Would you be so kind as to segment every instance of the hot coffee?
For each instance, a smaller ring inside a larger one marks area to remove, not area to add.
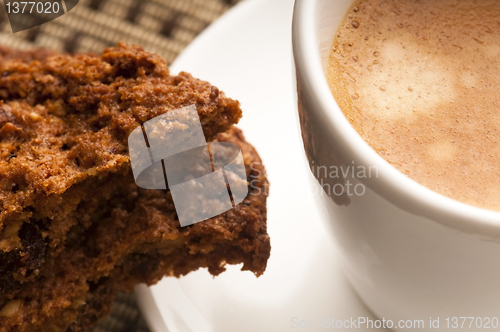
[[[346,116],[357,131],[381,156],[409,177],[441,194],[478,207],[500,211],[500,91],[500,0],[362,0],[356,2],[345,18],[337,33],[334,41],[327,71],[327,78],[334,97]]]

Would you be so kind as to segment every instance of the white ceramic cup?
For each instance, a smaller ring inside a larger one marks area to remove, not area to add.
[[[484,325],[489,318],[491,328],[497,331],[495,319],[500,320],[500,213],[469,206],[436,193],[405,176],[379,156],[360,136],[345,117],[331,94],[324,74],[324,70],[336,31],[352,4],[352,0],[296,0],[293,22],[293,51],[297,82],[299,118],[305,151],[311,170],[316,179],[316,194],[324,214],[324,218],[340,249],[343,267],[350,281],[365,303],[378,317],[393,320],[393,330],[409,330],[396,325],[401,321],[423,320],[425,324],[423,330],[437,330],[429,325],[431,320],[439,319],[439,329],[447,329],[447,317],[452,328],[453,317],[480,317]],[[469,329],[469,318],[462,330],[480,331],[478,318]],[[350,166],[357,170],[372,170],[371,176],[353,175]],[[325,167],[330,171],[348,172],[345,176],[325,175]],[[350,182],[352,195],[346,194]],[[352,191],[357,186],[357,194]]]

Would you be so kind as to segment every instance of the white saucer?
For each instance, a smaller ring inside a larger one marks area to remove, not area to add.
[[[292,80],[291,26],[293,0],[247,0],[237,6],[212,25],[189,46],[171,67],[173,72],[186,71],[217,86],[229,96],[241,102],[244,116],[239,125],[249,142],[257,148],[267,169],[271,187],[268,203],[268,229],[271,239],[272,251],[265,274],[257,279],[250,271],[240,272],[241,266],[228,266],[228,270],[214,279],[206,270],[200,270],[179,279],[166,277],[154,287],[138,286],[136,292],[143,313],[152,331],[157,332],[213,331],[222,332],[291,331],[298,324],[306,325],[308,320],[321,320],[325,318],[343,320],[360,317],[374,318],[359,300],[340,271],[335,247],[327,234],[318,214],[314,199],[309,190],[309,173],[306,169],[298,124]],[[357,331],[369,331],[359,327]]]

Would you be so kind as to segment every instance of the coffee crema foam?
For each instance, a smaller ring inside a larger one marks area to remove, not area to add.
[[[409,177],[437,192],[465,203],[500,212],[500,0],[362,0],[355,3],[340,26],[334,41],[327,71],[327,77],[331,90],[341,109],[357,131],[381,156]]]

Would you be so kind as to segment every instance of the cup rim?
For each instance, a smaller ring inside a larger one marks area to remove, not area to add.
[[[329,88],[322,66],[319,45],[317,21],[318,7],[319,2],[332,0],[296,0],[294,9],[292,25],[292,45],[294,62],[301,88],[309,96],[315,112],[331,130],[327,130],[329,135],[342,146],[343,152],[361,165],[377,166],[379,177],[366,180],[370,188],[386,199],[412,213],[466,232],[491,237],[500,238],[500,212],[476,207],[445,196],[434,191],[409,178],[381,157],[358,133],[351,125],[337,104]]]

